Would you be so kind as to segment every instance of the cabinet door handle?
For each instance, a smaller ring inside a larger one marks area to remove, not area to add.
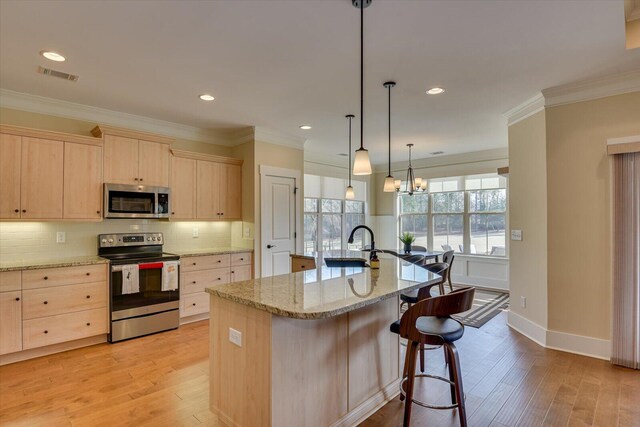
[[[44,330],[44,334],[48,334],[48,330]]]
[[[196,266],[197,265],[196,262],[193,262],[193,266]]]
[[[102,212],[99,210],[95,212],[98,214],[99,214]]]
[[[91,324],[92,323],[88,322],[87,321],[86,326],[90,326]]]
[[[140,178],[139,181],[142,182],[143,180],[144,179]]]
[[[196,281],[193,281],[192,284],[196,284]]]
[[[221,263],[221,260],[216,261],[219,263]]]
[[[194,306],[196,306],[196,303],[191,304]]]
[[[230,272],[233,274],[236,272],[232,271]]]
[[[175,212],[170,213],[173,215],[175,215]]]
[[[135,182],[136,181],[140,180],[138,178],[134,178]]]
[[[23,209],[22,212],[25,213],[27,212],[26,209]]]
[[[90,272],[88,272],[87,271],[86,276],[90,276]]]
[[[20,299],[21,298],[17,297],[16,296],[15,301],[20,301]]]
[[[48,276],[44,276],[44,280],[48,280]]]
[[[14,211],[15,213],[19,213],[20,210],[19,209],[15,209]]]
[[[240,258],[240,261],[243,261],[244,259],[245,258]]]
[[[44,304],[47,305],[48,303],[48,301],[44,301]]]
[[[86,297],[87,299],[91,299],[89,298],[92,296],[88,295]]]

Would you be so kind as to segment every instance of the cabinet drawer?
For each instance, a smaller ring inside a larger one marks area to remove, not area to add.
[[[248,280],[252,279],[252,269],[250,265],[244,266],[237,266],[231,267],[231,277],[230,282],[236,282]]]
[[[28,290],[23,291],[23,319],[29,319],[68,313],[99,308],[107,306],[107,286],[106,282],[99,282],[98,283],[71,285],[52,288],[44,288]]]
[[[21,312],[22,306],[21,295],[21,291],[8,292],[0,293],[0,354],[5,354],[15,352],[22,350],[22,317]]]
[[[23,349],[34,348],[79,339],[97,335],[107,333],[107,318],[108,314],[106,308],[89,310],[73,313],[28,320],[23,321]]]
[[[218,269],[202,270],[183,273],[181,277],[181,293],[184,295],[199,292],[203,292],[206,287],[228,283],[229,281],[229,268],[220,268]]]
[[[231,266],[250,265],[251,263],[251,253],[249,252],[247,253],[243,253],[231,254]]]
[[[227,254],[223,255],[215,255],[181,258],[181,270],[184,272],[201,270],[206,269],[220,268],[229,267],[230,263],[230,256]]]
[[[0,292],[18,291],[21,290],[21,271],[11,271],[7,272],[0,272]]]
[[[23,289],[30,289],[59,286],[83,283],[99,282],[107,282],[107,264],[100,264],[98,265],[93,265],[33,270],[25,270],[22,275]]]
[[[205,292],[192,293],[194,294],[185,295],[181,300],[181,317],[185,317],[203,313],[209,312],[209,294]]]

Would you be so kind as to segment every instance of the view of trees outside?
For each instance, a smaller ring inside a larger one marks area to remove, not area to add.
[[[412,196],[402,195],[398,196],[399,208],[399,233],[410,232],[417,236],[414,244],[429,247],[436,251],[445,250],[475,254],[497,256],[506,256],[506,217],[507,201],[506,192],[504,179],[493,174],[468,177],[454,177],[430,181],[429,186],[430,194],[418,193]],[[465,239],[471,246],[465,250],[464,245]],[[468,231],[464,224],[468,224]]]
[[[470,215],[471,243],[479,254],[483,254],[501,256],[505,256],[506,220],[504,213],[488,213],[491,212],[505,212],[507,207],[506,193],[506,189],[494,189],[490,190],[469,191],[469,211],[474,213]]]
[[[359,230],[354,237],[354,243],[348,245],[346,241],[349,234],[354,227],[365,223],[364,202],[360,201],[347,201],[331,199],[325,199],[305,198],[304,203],[305,212],[304,217],[304,245],[305,253],[334,250],[349,249],[361,249],[364,245],[364,235],[363,230]]]

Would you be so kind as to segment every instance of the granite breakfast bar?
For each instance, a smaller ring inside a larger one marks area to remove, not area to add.
[[[398,394],[400,377],[399,337],[389,332],[389,325],[399,318],[399,294],[439,280],[439,276],[390,255],[380,255],[381,265],[379,270],[358,267],[346,268],[328,268],[319,260],[317,269],[207,288],[211,300],[210,323],[210,408],[225,424],[241,426],[310,426],[355,425]]]

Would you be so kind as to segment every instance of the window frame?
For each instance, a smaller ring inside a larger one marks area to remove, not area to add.
[[[348,237],[347,230],[347,216],[362,216],[363,221],[362,224],[366,224],[366,202],[359,200],[352,200],[310,197],[304,197],[304,199],[312,199],[317,201],[317,212],[303,212],[303,215],[312,215],[316,216],[317,225],[316,230],[316,245],[315,252],[323,252],[323,215],[340,216],[341,232],[341,250],[358,250],[355,248],[349,248],[349,244],[347,242]],[[322,200],[340,201],[341,209],[340,213],[334,212],[322,212]],[[346,212],[346,208],[347,202],[354,203],[360,203],[362,206],[362,213]],[[362,241],[363,246],[367,244],[367,236],[362,229],[363,234]],[[303,234],[303,244],[306,252],[306,241]]]

